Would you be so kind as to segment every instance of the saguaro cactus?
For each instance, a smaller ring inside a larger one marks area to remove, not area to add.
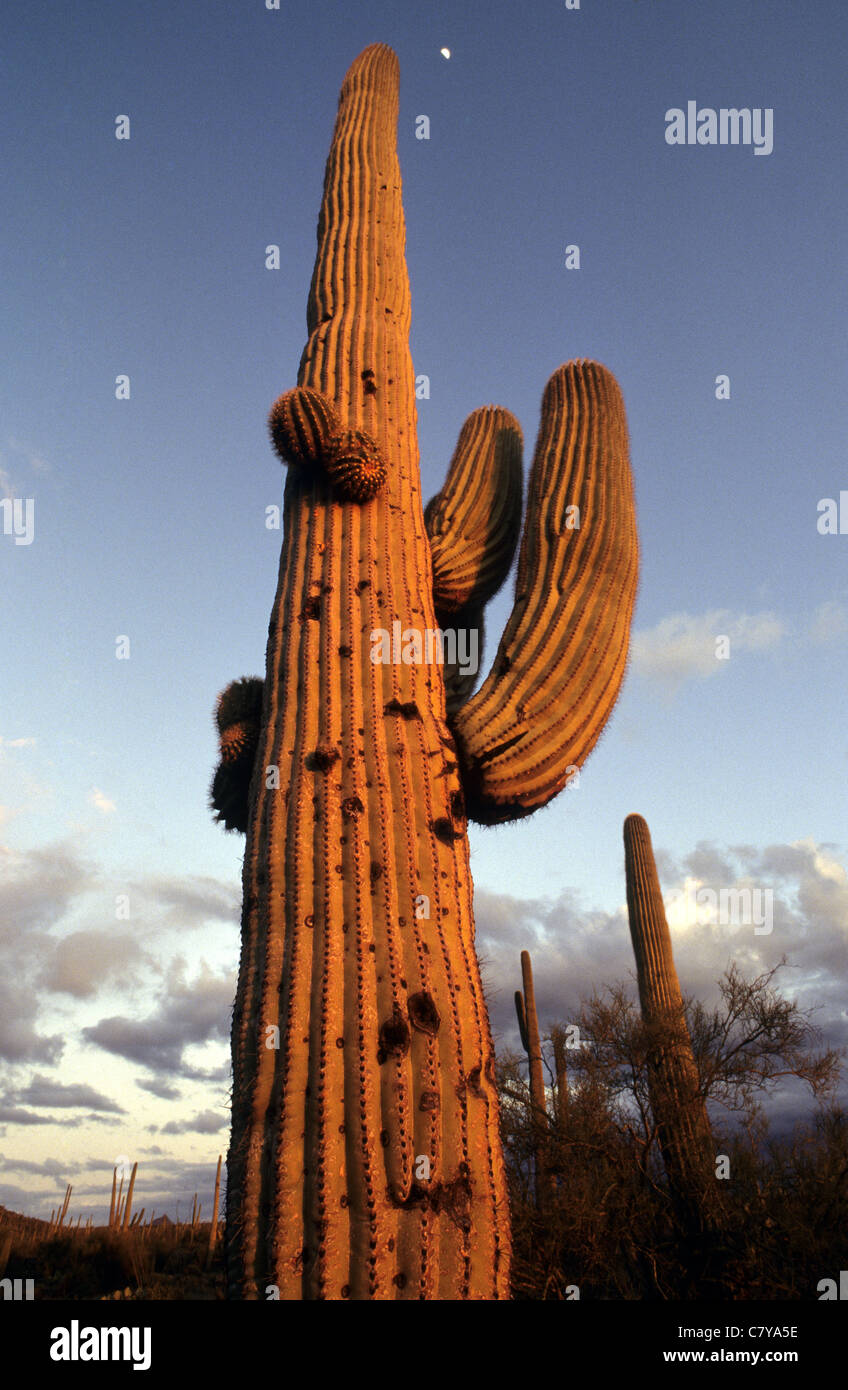
[[[566,1050],[567,1046],[565,1032],[559,1027],[555,1027],[552,1031],[551,1038],[554,1057],[555,1087],[555,1113],[556,1123],[560,1133],[560,1138],[564,1134],[567,1118],[569,1099],[568,1076]]]
[[[706,1107],[699,1089],[699,1078],[686,1021],[666,916],[647,823],[640,815],[629,815],[624,822],[625,863],[629,922],[636,963],[642,1015],[649,1032],[650,1054],[648,1060],[649,1094],[662,1155],[671,1190],[686,1214],[702,1226],[709,1226],[717,1210],[714,1145]]]
[[[526,814],[558,792],[599,736],[622,680],[636,580],[637,549],[622,400],[611,375],[593,362],[561,367],[546,387],[513,615],[488,680],[469,700],[467,674],[427,658],[439,614],[479,627],[483,605],[506,577],[520,528],[520,428],[505,409],[475,411],[463,429],[444,489],[428,510],[429,538],[420,491],[401,184],[396,152],[398,66],[394,52],[379,43],[363,51],[345,76],[327,168],[298,384],[275,403],[270,422],[273,444],[287,465],[279,584],[270,622],[265,679],[237,682],[222,695],[217,714],[223,754],[211,801],[224,825],[246,829],[241,965],[233,1021],[233,1116],[228,1163],[226,1249],[230,1297],[263,1299],[270,1284],[285,1298],[498,1298],[508,1296],[510,1237],[491,1038],[476,958],[466,814],[492,822]],[[570,505],[580,507],[581,530],[566,524]],[[455,712],[449,724],[445,677]]]
[[[549,1196],[548,1151],[549,1137],[542,1055],[531,960],[528,951],[521,951],[521,962],[523,991],[515,991],[515,1004],[521,1040],[528,1057],[535,1174],[536,1202],[540,1209],[545,1208]]]

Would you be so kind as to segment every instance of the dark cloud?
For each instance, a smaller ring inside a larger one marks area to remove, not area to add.
[[[27,1063],[56,1064],[64,1053],[65,1039],[62,1034],[43,1034],[36,1029],[40,1003],[33,984],[27,985],[27,975],[31,979],[34,972],[25,968],[20,960],[21,952],[2,952],[3,966],[9,973],[0,983],[0,1058],[9,1063]]]
[[[687,873],[698,879],[714,883],[717,887],[733,883],[737,875],[730,858],[723,855],[713,846],[700,841],[695,849],[683,859],[683,865]]]
[[[229,1116],[207,1109],[196,1114],[193,1118],[182,1121],[171,1121],[161,1127],[160,1133],[176,1135],[187,1133],[214,1134],[229,1125]]]
[[[122,1107],[87,1084],[63,1084],[45,1076],[35,1075],[27,1087],[14,1091],[14,1099],[19,1103],[23,1103],[34,1107],[69,1108],[85,1108],[90,1111],[120,1114],[126,1113]]]
[[[808,847],[801,845],[773,845],[762,850],[757,854],[752,855],[752,864],[757,866],[760,873],[774,877],[782,877],[791,878],[803,875],[809,870],[811,863],[811,855]]]
[[[136,1085],[163,1100],[175,1100],[180,1098],[181,1094],[180,1090],[163,1079],[151,1078],[136,1078]]]
[[[157,1009],[145,1019],[134,1019],[124,1016],[112,1016],[82,1030],[84,1037],[91,1043],[119,1056],[141,1064],[155,1072],[164,1072],[210,1079],[208,1074],[192,1069],[183,1060],[184,1050],[190,1045],[228,1039],[235,983],[233,971],[217,976],[204,964],[195,980],[190,983],[186,980],[184,960],[177,960],[170,967]]]
[[[80,1171],[81,1165],[77,1163],[61,1163],[56,1159],[48,1158],[41,1163],[23,1159],[13,1159],[0,1154],[0,1164],[4,1172],[17,1172],[26,1173],[53,1178],[61,1178],[65,1181],[76,1172]]]
[[[40,1033],[36,1025],[41,997],[36,985],[45,960],[57,946],[49,932],[81,897],[99,883],[96,873],[70,843],[60,842],[45,849],[20,853],[4,850],[3,877],[0,886],[0,1058],[13,1063],[57,1063],[65,1047],[63,1035]]]
[[[522,900],[477,889],[474,894],[478,952],[489,1006],[491,1027],[498,1045],[520,1048],[513,993],[521,987],[520,951],[527,949],[531,954],[540,1025],[543,1029],[576,1016],[580,999],[604,983],[624,977],[634,968],[625,916],[580,910],[569,892],[554,900]]]
[[[46,1209],[46,1215],[44,1215],[44,1200],[30,1190],[8,1182],[0,1181],[0,1205],[10,1211],[24,1215],[42,1217],[49,1220],[50,1212],[50,1205]]]
[[[11,1106],[0,1105],[0,1123],[9,1123],[21,1125],[38,1125],[57,1124],[74,1127],[80,1122],[76,1119],[60,1119],[50,1116],[43,1116]]]
[[[19,853],[3,849],[3,878],[0,884],[0,1059],[13,1063],[57,1064],[64,1052],[65,1036],[40,1030],[38,1017],[48,991],[80,999],[93,998],[102,988],[135,983],[137,968],[155,966],[154,958],[139,943],[139,933],[158,928],[196,928],[212,922],[238,923],[240,907],[240,887],[206,876],[152,877],[132,885],[135,892],[150,908],[142,915],[133,910],[133,926],[118,922],[113,926],[95,925],[57,937],[54,930],[93,890],[103,891],[102,878],[70,838],[41,849]],[[110,897],[109,916],[115,908]]]
[[[135,885],[138,891],[165,910],[164,921],[186,929],[204,926],[211,920],[237,924],[240,919],[242,895],[240,886],[205,876],[187,875],[181,878],[169,877],[150,878]]]
[[[58,993],[65,993],[77,998],[87,998],[95,995],[106,986],[119,982],[125,985],[131,981],[133,966],[140,961],[151,963],[151,956],[142,950],[135,936],[125,927],[116,929],[84,930],[76,931],[53,943],[50,955],[38,974],[38,983],[45,989]]]
[[[9,856],[4,863],[4,879],[0,889],[0,904],[7,931],[13,931],[17,934],[47,929],[66,913],[71,903],[98,883],[98,875],[69,844],[59,843],[42,850],[35,850]]]

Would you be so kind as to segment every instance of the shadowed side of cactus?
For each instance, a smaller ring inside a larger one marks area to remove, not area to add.
[[[687,1025],[648,825],[640,815],[629,815],[624,822],[625,863],[629,922],[636,964],[642,1014],[648,1036],[648,1065],[650,1101],[670,1188],[689,1219],[705,1229],[714,1224],[719,1201],[715,1168],[715,1148]]]
[[[428,502],[424,515],[432,556],[434,601],[439,628],[465,634],[464,651],[475,656],[464,670],[458,661],[445,662],[446,714],[450,721],[469,697],[475,685],[484,650],[484,605],[501,587],[509,571],[520,536],[522,508],[522,431],[515,417],[501,407],[491,406],[474,410],[463,425],[442,490]]]

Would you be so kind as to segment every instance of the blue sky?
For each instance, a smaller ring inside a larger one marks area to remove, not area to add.
[[[212,714],[216,693],[235,676],[261,673],[282,536],[265,526],[265,508],[281,500],[281,472],[265,434],[269,404],[296,380],[324,169],[340,84],[349,63],[369,42],[389,42],[401,61],[400,149],[417,372],[430,377],[430,398],[418,403],[424,500],[439,489],[465,415],[491,401],[520,419],[529,467],[544,383],[562,361],[594,356],[616,373],[627,407],[642,556],[630,671],[614,717],[575,787],[523,824],[471,832],[478,926],[497,1034],[516,1043],[510,1005],[523,946],[533,951],[544,1023],[569,1017],[580,997],[633,971],[624,906],[622,820],[636,810],[650,822],[664,886],[753,884],[774,891],[773,932],[680,921],[673,934],[682,988],[707,1000],[731,958],[753,973],[788,954],[792,989],[835,1045],[848,1041],[844,989],[848,958],[844,692],[848,673],[848,535],[819,534],[817,503],[846,489],[844,75],[848,14],[840,4],[758,0],[672,6],[657,0],[583,0],[579,12],[556,3],[444,5],[204,3],[29,5],[8,5],[4,83],[4,371],[0,385],[0,496],[35,503],[32,544],[0,533],[0,597],[6,658],[0,678],[0,1203],[45,1216],[72,1180],[72,1212],[102,1214],[116,1157],[138,1158],[137,1204],[172,1211],[198,1189],[207,1203],[228,1128],[228,1027],[237,965],[242,840],[214,826],[205,806],[217,749]],[[664,113],[687,105],[772,109],[775,148],[667,145]],[[488,611],[489,659],[511,605],[511,580]],[[580,270],[564,268],[568,244],[580,245]],[[265,269],[267,245],[280,246],[280,269]],[[118,375],[130,376],[130,400],[115,399]],[[730,376],[730,400],[715,399],[718,375]],[[715,660],[718,635],[730,636],[730,659]],[[115,139],[117,116],[130,116],[130,139]],[[415,139],[418,115],[430,117],[430,140]],[[130,637],[130,660],[115,659],[120,635]]]

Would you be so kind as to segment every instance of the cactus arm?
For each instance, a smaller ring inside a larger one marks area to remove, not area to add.
[[[443,488],[429,501],[424,514],[433,565],[433,591],[437,622],[441,630],[462,632],[469,652],[473,643],[476,660],[474,670],[463,670],[460,663],[446,660],[443,672],[449,723],[473,691],[482,659],[485,633],[484,606],[501,586],[511,566],[520,534],[522,501],[522,436],[519,424],[509,412],[500,407],[490,406],[473,411],[462,427]]]
[[[529,1044],[527,1030],[527,1026],[523,995],[521,991],[516,991],[514,997],[519,1030],[522,1046],[526,1052],[529,1051]]]
[[[519,540],[522,508],[522,434],[517,420],[505,409],[489,405],[473,412],[463,425],[444,485],[424,510],[432,557],[434,603],[440,619],[474,605],[482,607],[499,589],[507,576]]]
[[[719,1201],[714,1172],[715,1149],[706,1107],[699,1088],[699,1078],[686,1021],[667,920],[647,823],[640,815],[629,815],[624,822],[625,864],[629,923],[636,964],[642,1014],[649,1033],[656,1032],[658,1042],[648,1059],[649,1096],[671,1191],[686,1213],[707,1228],[719,1212]]]
[[[264,688],[264,683],[258,676],[233,681],[218,697],[215,714],[219,737],[219,760],[210,789],[210,807],[217,822],[222,823],[227,831],[247,832],[249,791],[258,746]]]
[[[548,1168],[548,1125],[541,1045],[531,959],[529,952],[521,951],[521,961],[523,996],[516,992],[516,1005],[523,1044],[528,1055],[532,1129],[535,1160],[536,1194],[537,1204],[541,1210],[547,1205],[550,1188]]]
[[[580,767],[596,743],[616,701],[624,676],[637,583],[638,546],[624,407],[615,378],[602,366],[592,362],[572,362],[556,370],[543,394],[541,421],[529,486],[526,519],[519,557],[515,603],[489,677],[453,719],[470,819],[489,824],[520,818],[543,806],[564,787],[571,767]]]

